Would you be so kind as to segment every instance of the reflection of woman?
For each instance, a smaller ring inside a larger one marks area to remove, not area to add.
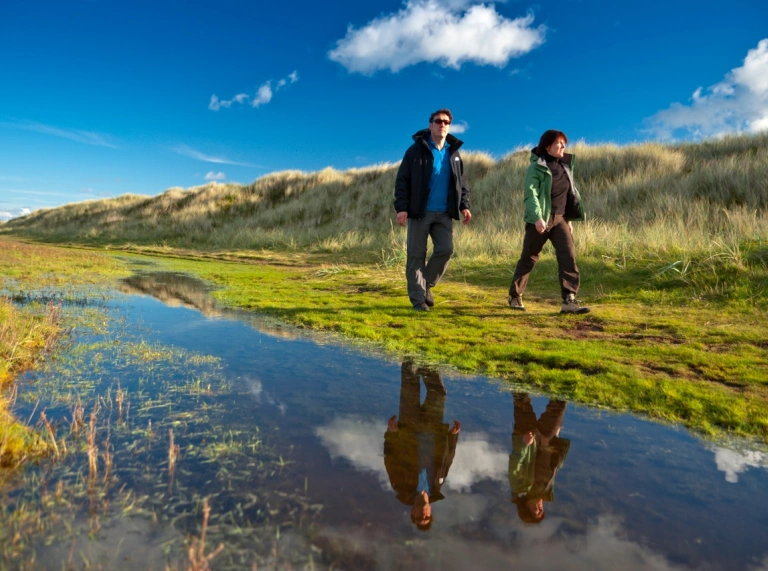
[[[446,390],[438,372],[416,367],[407,360],[401,366],[400,421],[395,415],[389,419],[384,445],[384,462],[391,484],[401,502],[411,506],[411,519],[418,528],[426,531],[431,526],[432,518],[431,503],[443,499],[440,489],[446,478],[454,457],[460,426],[459,421],[453,421],[453,427],[443,422],[446,394]],[[421,376],[426,387],[426,395],[423,405],[420,401]]]
[[[515,393],[514,398],[514,425],[512,437],[513,450],[509,460],[509,479],[512,495],[512,501],[517,505],[519,518],[526,523],[538,523],[544,519],[544,502],[554,501],[554,482],[556,474],[563,465],[570,445],[570,441],[559,437],[566,406],[564,401],[550,400],[545,411],[537,421],[529,395]]]
[[[525,207],[525,231],[522,252],[516,267],[509,293],[509,304],[512,309],[525,310],[522,299],[530,273],[539,259],[539,255],[547,240],[551,241],[556,253],[562,297],[561,313],[588,313],[590,308],[580,306],[575,297],[579,289],[580,277],[575,258],[575,248],[572,235],[572,220],[583,220],[584,216],[578,192],[574,184],[572,173],[574,156],[564,152],[567,141],[566,133],[549,129],[541,136],[538,146],[533,149],[525,179],[524,199]]]

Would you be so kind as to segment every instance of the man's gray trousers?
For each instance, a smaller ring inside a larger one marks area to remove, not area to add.
[[[425,303],[427,287],[432,288],[437,284],[445,272],[453,252],[452,226],[453,222],[447,212],[427,212],[422,219],[408,219],[406,275],[409,299],[414,306]],[[426,262],[428,236],[432,238],[433,252],[428,262]]]

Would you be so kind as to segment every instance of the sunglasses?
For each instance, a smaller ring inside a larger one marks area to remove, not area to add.
[[[431,122],[438,124],[439,125],[450,125],[452,121],[448,120],[439,119],[435,119]]]

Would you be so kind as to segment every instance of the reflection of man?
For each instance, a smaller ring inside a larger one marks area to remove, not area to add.
[[[514,426],[512,436],[513,450],[509,460],[509,478],[513,502],[517,505],[519,518],[526,523],[538,523],[544,519],[544,502],[554,501],[554,483],[556,474],[563,465],[570,445],[570,440],[558,437],[563,420],[566,406],[564,401],[550,400],[545,411],[538,420],[532,406],[530,397],[524,393],[514,393]]]
[[[454,457],[461,424],[454,419],[452,428],[443,422],[446,392],[439,373],[423,368],[417,368],[407,360],[401,368],[400,421],[394,415],[389,419],[384,445],[384,462],[391,484],[399,499],[403,504],[412,506],[411,519],[419,529],[428,530],[432,521],[431,503],[444,498],[440,491]],[[426,387],[426,396],[423,405],[420,401],[420,376]]]

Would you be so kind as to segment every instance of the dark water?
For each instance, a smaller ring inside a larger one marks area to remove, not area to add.
[[[219,313],[203,288],[188,278],[162,274],[129,280],[110,303],[110,318],[120,325],[77,337],[66,364],[29,379],[22,392],[21,413],[45,408],[64,434],[69,428],[73,395],[82,395],[86,425],[93,406],[100,403],[97,439],[114,452],[113,466],[105,480],[103,457],[98,478],[88,484],[84,445],[71,444],[70,456],[55,467],[29,469],[35,485],[19,485],[6,499],[18,510],[22,499],[42,497],[62,480],[70,520],[63,531],[52,524],[47,534],[32,534],[22,557],[34,553],[36,567],[162,568],[186,565],[185,541],[200,534],[202,498],[210,498],[211,514],[207,553],[222,541],[225,549],[212,560],[212,568],[377,569],[768,569],[768,513],[768,454],[745,443],[714,444],[703,441],[683,429],[532,396],[533,420],[526,395],[499,381],[440,373],[372,357],[352,348],[302,337],[289,328],[254,322],[252,316]],[[412,523],[410,511],[422,465],[432,502],[432,525],[424,532]],[[521,503],[543,497],[544,518],[538,523],[525,523],[513,496]],[[169,459],[169,428],[181,453],[173,468]],[[535,434],[536,451],[520,447],[528,430]],[[118,385],[128,396],[119,415],[115,398]],[[152,359],[151,350],[165,352],[174,347],[175,357]],[[460,422],[459,434],[451,434],[454,419]],[[396,415],[397,431],[386,429]]]

